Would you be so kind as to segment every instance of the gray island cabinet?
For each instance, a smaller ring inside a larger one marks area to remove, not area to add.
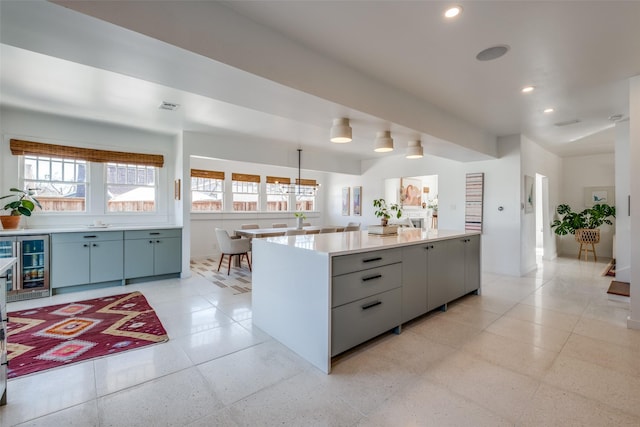
[[[253,240],[253,258],[252,293],[253,323],[326,373],[331,371],[331,358],[385,332],[392,330],[400,334],[401,324],[437,308],[444,308],[451,301],[472,292],[480,292],[480,233],[439,230],[401,229],[397,235],[390,236],[370,235],[365,231],[277,237]]]

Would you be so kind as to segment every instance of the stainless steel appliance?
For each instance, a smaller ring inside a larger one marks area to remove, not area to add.
[[[49,235],[25,235],[23,236],[14,236],[0,237],[0,258],[17,257],[18,261],[15,267],[8,270],[6,287],[7,295],[7,302],[17,301],[34,298],[46,297],[50,296],[49,279]]]
[[[8,267],[18,261],[14,258],[8,259],[0,260],[0,405],[5,405],[7,402],[7,395],[6,391],[8,366],[7,355],[7,330],[8,314],[6,308],[6,282],[8,277],[7,273]]]

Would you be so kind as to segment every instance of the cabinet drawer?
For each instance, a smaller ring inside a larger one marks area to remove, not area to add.
[[[401,324],[401,288],[397,288],[332,309],[332,319],[331,356],[334,356],[387,331]]]
[[[181,229],[160,229],[138,230],[129,230],[125,231],[124,236],[125,239],[140,239],[153,238],[176,237],[181,237]]]
[[[400,248],[391,249],[367,252],[333,257],[332,270],[332,275],[335,276],[339,275],[377,267],[390,264],[396,263],[401,261],[402,256]]]
[[[398,287],[402,284],[402,262],[389,265],[360,271],[334,277],[332,281],[332,307],[336,307],[344,304]]]
[[[51,244],[66,243],[91,242],[121,240],[123,239],[123,231],[90,231],[89,232],[69,233],[56,233],[51,235]]]

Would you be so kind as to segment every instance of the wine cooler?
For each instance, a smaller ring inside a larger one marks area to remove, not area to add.
[[[7,302],[17,301],[34,298],[46,297],[50,296],[49,281],[49,235],[38,235],[26,236],[0,237],[0,258],[9,257],[17,257],[18,261],[15,267],[8,271],[6,284]]]

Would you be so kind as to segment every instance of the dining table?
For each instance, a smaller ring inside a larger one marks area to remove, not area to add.
[[[240,229],[234,230],[235,237],[236,236],[251,238],[260,238],[267,237],[284,236],[288,230],[296,230],[296,227],[288,227],[286,228],[272,228],[250,229]],[[336,228],[337,233],[344,231],[345,226],[336,226],[330,225],[328,226],[308,226],[302,227],[306,234],[318,234],[324,228]]]

